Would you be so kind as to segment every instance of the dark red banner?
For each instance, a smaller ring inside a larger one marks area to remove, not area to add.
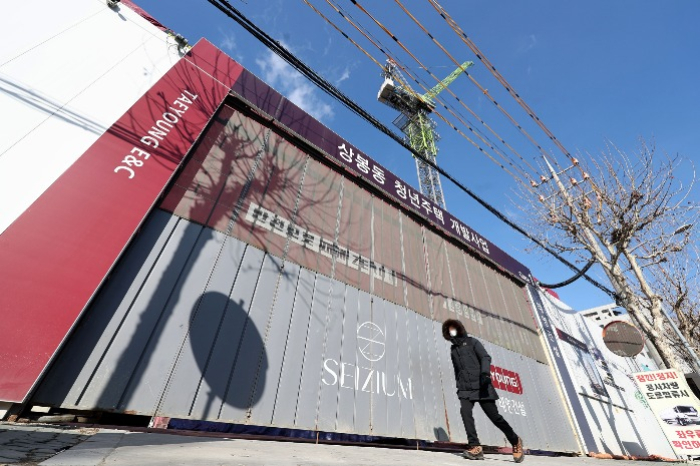
[[[185,58],[177,63],[103,135],[26,211],[0,236],[0,320],[2,332],[0,339],[0,401],[22,402],[29,392],[84,308],[162,192],[174,172],[199,136],[243,69],[208,42],[200,41]]]

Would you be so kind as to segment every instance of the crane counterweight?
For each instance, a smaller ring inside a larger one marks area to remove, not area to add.
[[[382,73],[384,79],[378,94],[378,100],[401,113],[393,122],[404,134],[409,145],[426,159],[434,163],[437,155],[437,148],[436,143],[439,137],[435,130],[436,124],[429,116],[435,109],[434,98],[442,91],[473,63],[469,61],[462,64],[454,71],[439,83],[423,95],[419,95],[410,88],[401,74],[395,62],[388,60]],[[439,174],[431,166],[417,157],[416,162],[421,193],[441,207],[446,207]]]

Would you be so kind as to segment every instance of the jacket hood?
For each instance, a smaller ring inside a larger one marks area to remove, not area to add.
[[[454,326],[457,330],[457,338],[468,336],[464,326],[460,321],[453,319],[447,319],[442,325],[442,334],[445,340],[451,341],[452,339],[449,333],[449,328]]]

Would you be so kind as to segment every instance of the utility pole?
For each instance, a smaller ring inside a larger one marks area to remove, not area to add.
[[[469,67],[474,63],[470,61],[465,62],[439,83],[423,95],[419,95],[409,87],[394,61],[388,59],[382,74],[384,80],[378,95],[378,100],[400,112],[399,117],[394,120],[394,124],[403,132],[409,145],[428,160],[435,163],[438,149],[436,143],[440,139],[435,129],[436,125],[429,115],[436,108],[433,99]],[[442,208],[446,207],[439,174],[429,165],[416,157],[416,163],[420,192]]]

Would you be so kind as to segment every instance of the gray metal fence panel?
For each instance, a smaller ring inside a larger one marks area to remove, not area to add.
[[[396,314],[397,361],[396,368],[397,368],[399,380],[404,381],[407,385],[406,389],[408,396],[400,389],[403,387],[396,387],[401,392],[399,398],[401,418],[400,427],[400,433],[395,435],[406,438],[416,438],[416,428],[415,421],[416,415],[414,409],[415,383],[410,363],[411,357],[409,350],[409,337],[407,324],[410,320],[410,315],[412,312],[401,306],[391,304]]]
[[[363,387],[367,385],[371,392],[371,421],[372,433],[380,435],[388,430],[387,421],[387,397],[382,391],[384,382],[382,375],[386,374],[387,368],[386,350],[387,346],[387,334],[386,315],[384,307],[385,301],[376,297],[372,297],[372,308],[371,321],[362,322],[358,330],[358,349],[365,360],[364,363],[369,372],[361,371],[361,378],[363,382]],[[370,383],[366,384],[368,379]]]
[[[246,247],[234,285],[227,302],[217,339],[213,342],[208,363],[203,371],[203,381],[197,397],[192,404],[191,417],[201,419],[218,420],[225,401],[227,393],[231,388],[230,381],[237,359],[238,348],[242,339],[244,328],[248,319],[248,315],[264,256],[263,252],[251,247]]]
[[[405,338],[403,331],[400,335],[397,330],[397,316],[396,305],[384,300],[385,325],[386,331],[384,360],[386,365],[381,377],[382,381],[382,393],[385,398],[387,406],[386,416],[387,420],[386,435],[394,437],[402,437],[402,431],[401,418],[402,420],[401,400],[409,398],[411,394],[407,379],[402,380],[402,375],[400,369],[399,340]]]
[[[345,295],[346,285],[339,281],[331,280],[331,293],[328,312],[328,320],[325,328],[326,332],[323,353],[323,359],[317,370],[321,372],[329,359],[336,361],[341,360],[341,348],[343,336],[343,317],[345,306]],[[324,378],[326,374],[322,373],[318,396],[319,396],[318,405],[317,429],[324,431],[334,431],[336,427],[338,400],[340,388],[338,384],[328,384]]]
[[[331,279],[319,274],[317,278],[316,289],[311,306],[311,316],[309,322],[303,366],[301,372],[302,376],[298,396],[296,400],[297,408],[295,422],[297,428],[316,430],[316,425],[319,387],[321,383],[321,369],[323,362],[323,346],[325,338],[325,329],[328,322],[328,311],[331,288]]]
[[[431,383],[428,374],[424,369],[423,359],[427,356],[423,350],[423,346],[419,332],[419,327],[424,319],[411,311],[406,312],[405,340],[409,348],[409,358],[410,372],[412,383],[412,393],[414,405],[414,420],[416,435],[419,438],[431,438],[433,434],[432,427],[427,420],[427,411],[432,409],[430,402],[426,397],[426,392],[425,387]]]
[[[138,413],[148,414],[154,412],[162,394],[168,387],[167,383],[171,376],[179,354],[178,349],[185,340],[192,315],[198,309],[201,298],[204,293],[212,273],[212,269],[227,237],[208,229],[202,231],[190,253],[190,258],[176,285],[172,288],[172,292],[149,337],[148,342],[140,356],[139,362],[134,371],[120,403],[122,409]],[[160,301],[153,297],[149,302],[149,307],[160,306]]]
[[[372,433],[371,414],[372,410],[371,389],[371,385],[367,385],[367,377],[369,373],[368,369],[370,365],[365,357],[361,353],[360,349],[361,341],[357,337],[360,331],[361,325],[372,320],[372,309],[371,296],[367,293],[363,291],[359,291],[358,300],[358,309],[357,324],[354,330],[355,334],[356,348],[357,372],[358,388],[355,392],[355,429],[359,432],[368,434]]]
[[[300,273],[302,269],[295,264],[287,262],[284,265],[284,270],[280,277],[274,309],[269,323],[269,327],[265,341],[265,347],[268,365],[264,383],[256,383],[254,399],[258,400],[251,408],[250,423],[260,425],[272,425],[278,389],[281,383],[282,370],[289,336],[291,332],[291,322],[295,300],[300,282]]]
[[[156,211],[142,229],[141,233],[131,247],[132,252],[123,258],[108,281],[109,285],[97,297],[90,312],[85,315],[85,320],[76,328],[74,339],[80,341],[82,345],[66,345],[60,358],[55,361],[52,371],[63,375],[53,379],[52,385],[40,385],[34,397],[37,400],[63,398],[64,402],[76,406],[80,405],[81,396],[89,384],[124,320],[131,310],[132,304],[165,246],[179,219],[162,211]],[[91,352],[86,352],[84,348],[91,348]]]
[[[311,318],[311,311],[316,285],[316,274],[310,270],[302,268],[300,274],[296,291],[292,316],[287,339],[279,384],[275,391],[275,404],[272,425],[284,427],[294,427],[297,408],[297,398],[300,390],[307,336]]]
[[[203,292],[190,288],[191,282],[187,283],[183,293],[201,294],[197,297],[192,295],[191,299],[196,299],[185,328],[186,333],[176,353],[176,360],[172,368],[156,412],[166,413],[170,416],[189,417],[193,403],[198,398],[212,351],[218,338],[227,338],[220,334],[221,322],[226,312],[234,312],[229,303],[229,296],[238,273],[246,245],[237,241],[226,241],[222,244],[218,243],[227,238],[216,233],[209,241],[215,247],[219,247],[219,254],[225,256],[228,260],[217,260]],[[178,342],[173,338],[171,349]]]
[[[266,254],[264,260],[246,322],[243,327],[241,340],[236,357],[235,366],[230,379],[224,405],[221,410],[220,419],[244,423],[248,422],[251,405],[258,400],[253,400],[256,383],[264,384],[268,365],[266,353],[263,340],[275,297],[282,264],[282,260]]]
[[[119,327],[119,331],[113,337],[109,348],[105,353],[101,361],[78,403],[79,406],[91,407],[99,407],[103,409],[121,409],[120,402],[128,384],[132,379],[142,355],[181,274],[188,264],[189,254],[199,237],[202,227],[188,222],[178,222],[166,246],[161,253],[158,261],[144,283],[138,284],[140,291],[131,305],[128,315]]]
[[[358,361],[357,350],[357,335],[359,300],[359,290],[353,287],[347,286],[344,307],[342,342],[340,359],[336,360],[324,359],[324,378],[327,383],[337,385],[338,389],[337,414],[335,430],[342,431],[357,431],[358,433],[369,434],[369,429],[356,424],[356,393],[358,385],[357,372]]]
[[[420,363],[419,370],[423,377],[423,384],[421,388],[423,395],[425,409],[424,414],[425,431],[429,438],[434,437],[436,423],[436,419],[439,414],[435,412],[438,400],[436,396],[435,381],[439,379],[434,367],[438,362],[434,358],[434,351],[430,351],[434,345],[432,338],[432,322],[420,316],[416,316],[416,336],[420,353]]]

